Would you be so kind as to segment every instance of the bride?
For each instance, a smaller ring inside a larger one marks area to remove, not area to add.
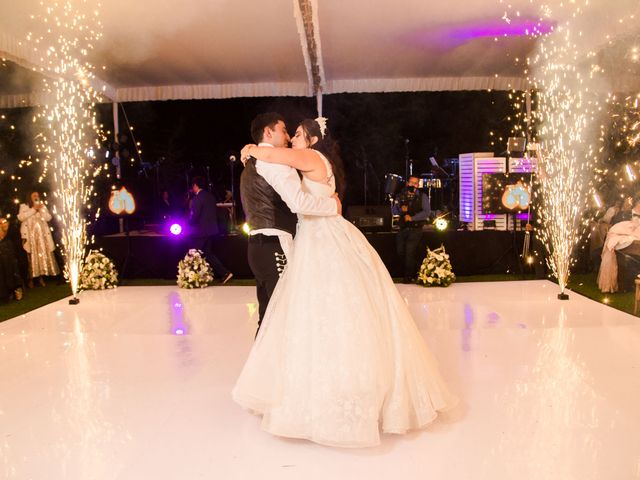
[[[241,405],[262,415],[262,428],[275,435],[307,439],[324,445],[344,447],[368,447],[380,444],[379,431],[399,434],[425,426],[434,420],[438,412],[453,406],[455,399],[448,391],[432,356],[382,261],[361,232],[341,216],[326,217],[300,216],[292,255],[269,303],[262,326],[233,392],[233,398]],[[247,145],[242,152],[242,159],[251,156],[267,162],[287,164],[303,173],[303,188],[313,195],[328,196],[344,190],[344,173],[335,145],[326,133],[325,118],[314,120],[306,119],[298,126],[290,149]]]

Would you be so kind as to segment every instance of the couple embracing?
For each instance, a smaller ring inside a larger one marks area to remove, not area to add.
[[[455,403],[439,373],[436,364],[384,264],[361,232],[341,216],[340,196],[344,190],[344,171],[335,145],[326,129],[326,119],[305,120],[300,123],[288,149],[289,138],[283,118],[274,112],[255,117],[251,127],[254,144],[245,146],[241,154],[246,163],[241,179],[241,195],[251,232],[248,251],[249,264],[256,278],[259,307],[259,324],[255,342],[233,391],[233,398],[241,405],[261,415],[263,429],[275,435],[306,439],[325,445],[344,447],[366,447],[380,444],[379,431],[401,434],[428,425],[442,411]]]

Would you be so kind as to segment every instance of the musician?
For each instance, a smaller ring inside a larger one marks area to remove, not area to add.
[[[399,216],[399,225],[400,229],[396,239],[397,252],[403,263],[403,283],[414,283],[418,270],[418,264],[417,251],[422,234],[422,227],[431,215],[430,201],[428,196],[419,188],[419,177],[410,176],[405,187],[396,197],[393,208],[393,214]]]

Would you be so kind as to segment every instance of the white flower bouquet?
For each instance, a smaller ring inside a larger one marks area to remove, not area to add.
[[[449,256],[445,251],[444,245],[434,250],[430,250],[427,246],[427,254],[421,265],[417,280],[417,283],[426,286],[448,286],[455,281],[455,274],[453,273],[451,264],[449,260]]]
[[[102,253],[96,250],[90,250],[86,258],[81,272],[79,278],[79,290],[100,290],[114,288],[118,285],[118,273],[112,261]]]
[[[207,261],[204,259],[203,254],[200,250],[190,249],[182,261],[180,261],[178,266],[177,285],[181,288],[185,288],[189,289],[196,288],[205,288],[213,281],[213,277],[211,268]]]

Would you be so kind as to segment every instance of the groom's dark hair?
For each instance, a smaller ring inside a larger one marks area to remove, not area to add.
[[[256,144],[262,142],[263,138],[264,128],[268,127],[273,130],[276,124],[280,121],[284,122],[284,118],[280,114],[273,112],[268,112],[257,115],[254,119],[251,124],[251,136],[253,140]]]

